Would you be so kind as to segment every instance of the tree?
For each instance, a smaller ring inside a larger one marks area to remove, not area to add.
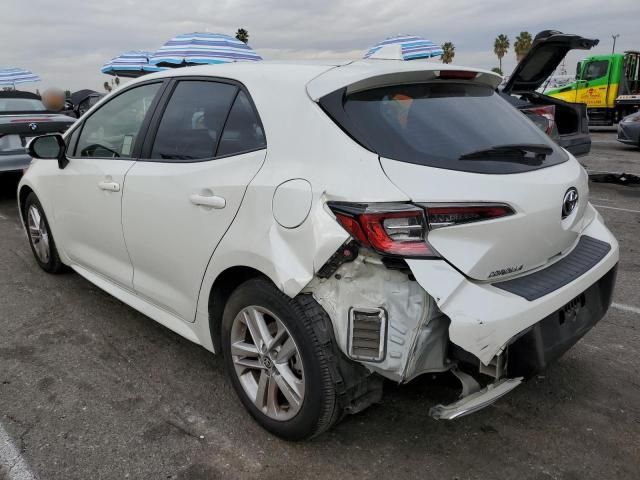
[[[503,73],[501,69],[497,67],[495,67],[491,69],[491,71],[500,75],[503,75]]]
[[[248,43],[249,37],[249,33],[246,29],[242,28],[239,28],[236,33],[236,38],[246,44]]]
[[[502,73],[502,59],[506,54],[510,46],[510,42],[506,34],[501,34],[494,40],[494,52],[497,56],[499,60],[499,68]]]
[[[446,42],[441,46],[443,50],[442,61],[442,63],[446,64],[450,64],[452,62],[455,55],[455,47],[453,43],[451,42]]]
[[[532,44],[532,37],[530,33],[526,31],[523,31],[517,36],[514,45],[514,49],[516,56],[518,62],[520,62],[524,57],[530,49]]]

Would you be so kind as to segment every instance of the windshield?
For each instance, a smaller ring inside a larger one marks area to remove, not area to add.
[[[0,113],[5,112],[42,112],[47,111],[40,100],[27,98],[0,98]]]
[[[350,122],[361,136],[366,144],[382,157],[429,166],[480,173],[515,173],[549,166],[566,161],[568,157],[563,150],[554,143],[521,112],[504,100],[489,86],[470,83],[423,83],[383,87],[347,95],[344,102],[344,109]],[[547,146],[551,150],[541,162],[521,162],[514,154],[511,161],[489,155],[467,158],[468,154],[497,147],[533,144]]]

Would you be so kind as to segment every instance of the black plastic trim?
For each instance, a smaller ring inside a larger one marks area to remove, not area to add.
[[[611,249],[611,244],[588,236],[582,236],[577,245],[566,257],[546,268],[525,276],[492,284],[496,287],[522,297],[530,301],[540,298],[570,283],[591,269],[607,255]]]
[[[550,364],[560,357],[602,319],[610,306],[616,281],[617,265],[582,293],[560,309],[541,320],[512,340],[507,348],[507,376],[512,377],[522,376],[529,378],[542,371]]]

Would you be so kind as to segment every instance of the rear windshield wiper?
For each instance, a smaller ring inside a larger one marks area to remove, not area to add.
[[[527,153],[534,153],[536,159],[541,160],[553,152],[553,148],[547,145],[541,144],[509,144],[505,145],[499,145],[488,148],[475,151],[464,154],[459,157],[460,160],[483,159],[491,158],[494,159],[499,160],[503,158],[511,159],[515,156],[520,157],[525,157]]]

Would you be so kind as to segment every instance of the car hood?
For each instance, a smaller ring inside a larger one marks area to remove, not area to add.
[[[517,65],[503,89],[503,93],[521,93],[537,90],[559,65],[569,51],[575,49],[589,50],[599,43],[599,39],[588,39],[578,35],[566,34],[557,31],[547,30],[537,34],[530,49],[523,59]]]
[[[636,113],[631,114],[623,118],[621,122],[624,123],[632,122],[636,122],[640,121],[640,112],[636,112]]]

